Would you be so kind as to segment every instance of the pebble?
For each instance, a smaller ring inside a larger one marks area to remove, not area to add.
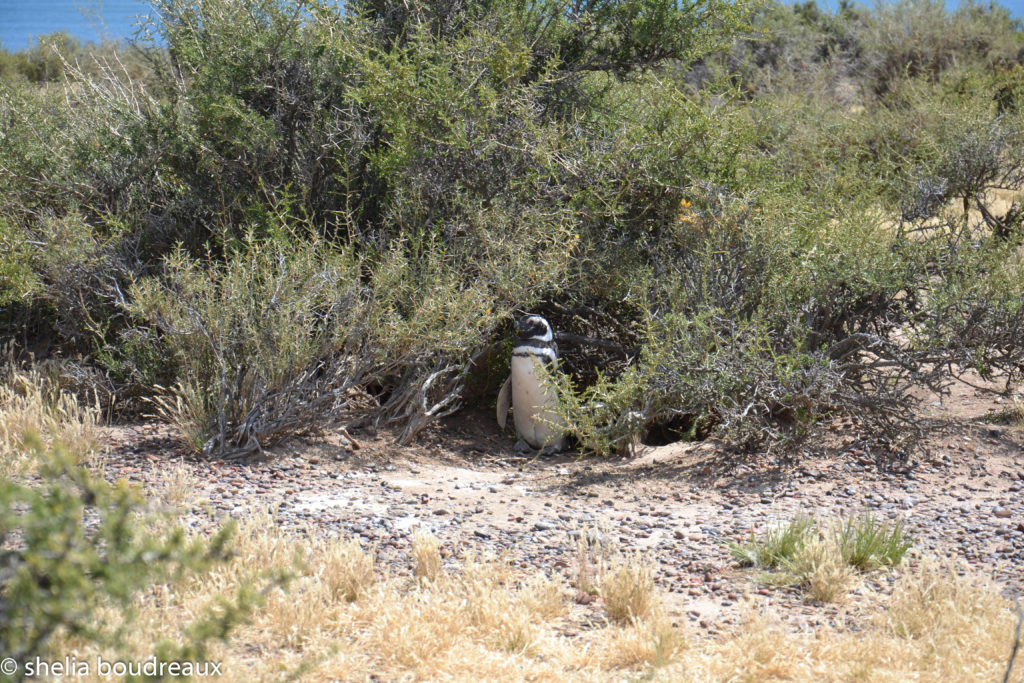
[[[659,587],[680,602],[680,614],[685,613],[687,600],[714,601],[721,611],[692,617],[714,628],[741,617],[742,595],[759,595],[805,626],[816,618],[833,619],[833,608],[807,604],[802,590],[764,586],[757,582],[758,571],[738,569],[729,553],[727,542],[744,542],[803,511],[823,520],[860,513],[869,503],[876,518],[900,520],[912,533],[919,548],[950,552],[991,572],[996,559],[1004,568],[996,576],[1009,597],[1024,594],[1024,515],[1019,492],[1024,489],[1024,465],[983,466],[970,475],[964,456],[953,452],[957,464],[943,465],[929,458],[912,481],[905,473],[881,471],[872,449],[867,465],[841,459],[832,463],[807,455],[802,468],[778,482],[757,463],[741,464],[730,476],[709,471],[691,480],[684,471],[674,479],[613,478],[579,488],[570,488],[561,480],[549,489],[551,476],[602,470],[605,463],[525,466],[522,473],[514,472],[517,460],[492,465],[482,477],[468,469],[437,476],[437,466],[425,467],[425,473],[403,466],[400,474],[384,460],[370,469],[321,458],[319,462],[286,460],[255,466],[185,460],[194,471],[201,497],[210,501],[183,510],[183,524],[207,533],[220,515],[243,516],[255,509],[272,509],[277,525],[300,534],[304,528],[327,537],[358,536],[388,548],[381,561],[408,572],[409,535],[421,528],[437,535],[449,553],[459,554],[462,543],[486,540],[487,552],[505,553],[516,567],[556,571],[571,580],[578,570],[577,543],[585,537],[588,546],[627,551],[640,549],[653,564]],[[107,476],[145,483],[165,461],[149,460],[115,445]],[[338,503],[323,509],[308,508],[308,501],[321,497]],[[877,591],[890,591],[894,582],[877,577]],[[478,516],[469,525],[456,523],[466,510]],[[576,601],[588,606],[597,598],[581,592]]]

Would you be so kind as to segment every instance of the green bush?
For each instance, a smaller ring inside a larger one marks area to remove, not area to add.
[[[870,70],[872,87],[876,93],[886,93],[903,79],[920,77],[935,79],[945,70],[956,64],[989,67],[1001,61],[1017,59],[1021,44],[1020,25],[1004,7],[991,3],[964,2],[953,12],[947,11],[945,4],[936,0],[900,0],[882,5],[865,18],[860,40],[864,44],[865,66]]]
[[[210,258],[200,261],[180,251],[168,258],[164,275],[139,281],[129,292],[131,315],[151,323],[160,334],[156,340],[178,370],[175,388],[157,401],[164,413],[181,425],[195,447],[212,452],[250,453],[278,436],[317,429],[349,410],[361,394],[351,390],[369,385],[377,387],[381,419],[398,420],[410,438],[429,421],[458,409],[461,386],[472,367],[472,355],[516,302],[528,300],[532,291],[556,281],[568,261],[572,241],[567,235],[483,221],[474,235],[488,253],[488,273],[480,272],[476,254],[471,258],[433,239],[410,248],[396,245],[385,253],[371,257],[360,255],[357,249],[331,245],[302,227],[289,231],[289,219],[283,216],[279,235],[258,240],[252,233],[233,246],[222,266]],[[152,347],[144,343],[137,348],[147,354]]]
[[[153,533],[140,518],[141,498],[124,484],[111,486],[71,460],[59,446],[45,452],[37,443],[32,447],[40,463],[41,485],[28,485],[9,480],[0,483],[0,538],[5,539],[0,576],[0,633],[5,655],[19,662],[52,656],[47,644],[57,633],[117,647],[125,628],[130,628],[132,607],[139,591],[155,581],[168,580],[207,568],[227,558],[230,529],[226,528],[207,541],[188,541],[180,530]],[[218,633],[208,627],[199,628],[184,648],[201,649],[209,638],[224,635],[244,616],[244,610],[233,612]],[[111,607],[126,618],[119,624],[99,619],[98,610]],[[10,678],[21,681],[23,669]]]
[[[0,277],[0,306],[6,306],[16,302],[30,300],[37,288],[36,276],[30,261],[31,246],[21,232],[12,228],[9,223],[0,215]]]
[[[308,381],[305,375],[317,361],[348,351],[364,337],[365,307],[354,260],[343,253],[334,254],[312,242],[298,239],[292,248],[286,235],[274,241],[259,241],[250,236],[243,239],[222,266],[211,259],[197,260],[180,251],[168,257],[165,277],[141,280],[130,292],[131,312],[140,319],[151,321],[162,334],[163,346],[177,372],[176,404],[164,403],[198,450],[212,437],[208,452],[227,450],[229,429],[236,438],[234,445],[257,449],[263,426],[243,428],[243,424],[263,421],[269,403],[295,383]],[[357,374],[352,379],[342,378],[336,390],[343,392],[364,376]],[[302,415],[314,429],[318,414]]]
[[[997,7],[966,6],[952,13],[933,2],[903,2],[869,9],[843,4],[834,14],[813,5],[633,0],[569,5],[559,2],[352,2],[344,12],[320,0],[159,0],[160,22],[143,28],[167,47],[141,45],[126,62],[115,46],[58,46],[69,58],[83,51],[95,60],[61,59],[63,86],[17,77],[0,82],[0,242],[0,322],[5,337],[54,338],[54,348],[102,366],[127,412],[148,398],[182,425],[195,447],[249,454],[285,434],[322,425],[355,411],[411,440],[427,423],[454,412],[498,382],[511,316],[526,309],[545,314],[563,335],[565,418],[584,447],[597,452],[626,451],[642,439],[697,438],[713,432],[745,446],[802,438],[820,421],[851,414],[891,436],[912,434],[915,384],[940,390],[967,368],[1013,383],[1021,373],[1021,273],[1014,251],[1024,210],[996,208],[995,191],[1021,191],[1020,26]]]

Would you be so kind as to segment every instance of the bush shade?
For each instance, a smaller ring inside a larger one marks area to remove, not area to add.
[[[159,22],[142,28],[168,47],[140,44],[129,53],[76,45],[77,62],[66,56],[56,83],[3,75],[0,84],[0,244],[0,325],[19,340],[53,339],[52,349],[105,370],[125,413],[153,407],[179,423],[196,449],[239,455],[257,452],[280,437],[347,419],[393,425],[402,442],[496,386],[507,364],[509,321],[519,311],[541,312],[562,332],[564,417],[585,449],[599,453],[628,450],[639,441],[719,435],[743,446],[797,440],[832,415],[854,415],[894,438],[910,435],[914,384],[941,389],[966,369],[1014,383],[1021,370],[1021,204],[1012,200],[1022,187],[1021,29],[1000,7],[967,5],[954,12],[921,0],[864,9],[844,4],[833,14],[815,6],[650,0],[587,3],[353,2],[344,9],[314,0],[158,0]]]

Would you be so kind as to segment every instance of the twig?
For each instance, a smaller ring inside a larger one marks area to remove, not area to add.
[[[1018,619],[1015,631],[1015,637],[1013,647],[1007,665],[1006,671],[1003,679],[1003,683],[1009,683],[1013,668],[1015,659],[1017,655],[1021,641],[1022,624],[1024,624],[1024,611],[1018,598],[1015,602]]]
[[[358,450],[362,447],[350,434],[345,426],[340,426],[337,430],[340,434],[344,436],[349,442],[353,450]]]

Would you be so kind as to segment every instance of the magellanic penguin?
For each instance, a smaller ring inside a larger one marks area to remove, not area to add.
[[[528,450],[527,446],[549,453],[559,452],[565,448],[565,430],[561,427],[562,421],[557,411],[558,397],[556,390],[545,375],[545,369],[552,371],[557,363],[557,349],[549,323],[541,316],[529,315],[520,319],[517,325],[518,339],[512,353],[510,375],[500,390],[497,405],[497,419],[500,426],[505,427],[509,406],[513,408],[516,431],[521,441],[516,444],[516,449],[520,451]]]

